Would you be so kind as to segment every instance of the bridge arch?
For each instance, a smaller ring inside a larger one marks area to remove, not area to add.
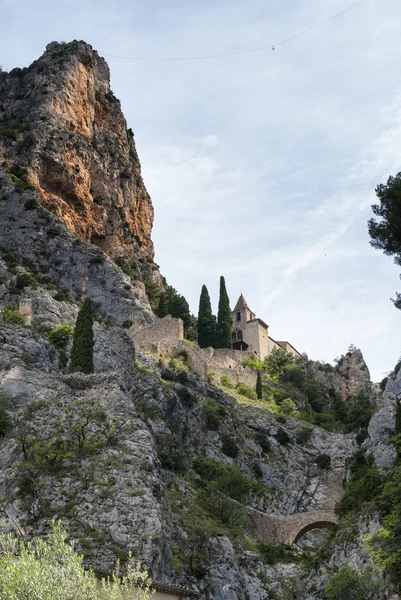
[[[291,543],[296,544],[304,535],[310,531],[317,529],[328,528],[332,527],[338,522],[334,519],[332,520],[322,520],[311,522],[306,525],[300,529]]]

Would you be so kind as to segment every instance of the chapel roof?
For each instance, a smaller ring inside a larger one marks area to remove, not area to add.
[[[248,308],[249,309],[247,302],[244,297],[243,294],[241,294],[235,306],[234,311],[238,311],[244,309],[244,308]]]

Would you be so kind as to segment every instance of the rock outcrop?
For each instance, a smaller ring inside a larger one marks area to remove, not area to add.
[[[39,191],[43,205],[54,213],[78,237],[98,246],[114,259],[119,258],[130,260],[136,258],[153,259],[154,254],[151,233],[153,221],[153,206],[141,176],[141,168],[135,146],[132,130],[128,129],[119,101],[110,89],[110,77],[108,65],[91,46],[83,42],[74,41],[68,44],[54,42],[48,45],[44,54],[27,68],[0,73],[0,167],[33,185]]]

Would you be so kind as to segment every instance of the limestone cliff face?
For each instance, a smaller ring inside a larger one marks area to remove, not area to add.
[[[13,173],[36,187],[40,193],[43,205],[57,215],[75,235],[98,246],[114,259],[153,258],[154,253],[151,238],[153,211],[151,200],[142,180],[140,164],[136,150],[132,131],[128,129],[119,101],[110,89],[110,75],[107,63],[87,43],[74,41],[68,44],[50,43],[41,57],[25,69],[15,69],[9,73],[0,72],[0,168]]]

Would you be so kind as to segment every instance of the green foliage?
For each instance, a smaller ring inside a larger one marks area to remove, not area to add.
[[[347,564],[339,570],[336,574],[331,577],[329,582],[324,590],[328,600],[360,600],[368,600],[374,598],[379,588],[379,582],[373,579],[371,570],[364,571],[361,575],[354,569]]]
[[[8,432],[11,427],[12,422],[9,414],[7,410],[7,405],[5,397],[1,392],[0,395],[0,438],[4,436]]]
[[[195,404],[196,400],[196,399],[192,392],[186,387],[182,387],[177,390],[176,391],[177,394],[184,406],[191,407]]]
[[[313,429],[309,427],[304,427],[298,431],[296,435],[296,442],[299,444],[303,445],[307,444],[310,440],[313,433]]]
[[[69,340],[72,336],[74,332],[74,328],[70,326],[66,325],[61,325],[56,328],[48,333],[47,337],[51,344],[58,349],[59,353],[59,360],[61,369],[67,367],[67,359],[66,348]]]
[[[201,411],[200,415],[207,429],[214,430],[214,431],[218,430],[220,425],[226,416],[226,412],[223,406],[217,403],[216,400],[207,397],[201,404]]]
[[[315,462],[317,466],[321,469],[325,470],[329,470],[331,466],[331,459],[330,455],[322,453],[323,454],[319,454],[315,459]]]
[[[31,286],[34,282],[33,278],[32,277],[29,273],[21,273],[17,275],[16,280],[15,286],[17,290],[22,290],[26,287]]]
[[[228,434],[222,434],[222,451],[225,455],[230,457],[235,458],[238,456],[239,452],[239,448],[235,442],[234,438]]]
[[[258,399],[262,399],[263,397],[263,393],[262,380],[260,371],[258,371],[257,374],[256,390],[256,394]]]
[[[264,362],[257,358],[249,357],[246,360],[242,361],[242,365],[248,367],[257,372],[266,370],[265,369],[265,362]]]
[[[216,319],[212,312],[210,297],[207,289],[204,284],[202,287],[199,304],[199,308],[197,326],[197,331],[198,343],[201,348],[214,347],[216,335]]]
[[[188,303],[184,296],[180,294],[171,286],[169,286],[167,292],[168,310],[168,314],[176,318],[182,318],[184,325],[184,330],[191,326],[192,322]]]
[[[3,318],[5,323],[24,325],[25,321],[23,317],[19,312],[19,311],[10,307],[4,307],[3,310]]]
[[[275,543],[259,542],[257,545],[258,552],[263,562],[269,565],[275,565],[279,563],[295,563],[299,562],[300,552],[297,547],[281,543]]]
[[[29,184],[22,179],[16,175],[12,173],[8,173],[9,176],[12,180],[16,191],[21,194],[29,190],[35,190],[35,187],[30,184]]]
[[[215,348],[232,348],[232,318],[228,295],[226,289],[224,277],[220,276],[220,289],[218,311],[216,333],[216,337]]]
[[[73,343],[71,353],[71,359],[69,369],[70,372],[79,371],[86,374],[93,373],[94,369],[93,358],[93,348],[94,344],[93,335],[93,309],[91,300],[86,299],[82,305],[78,314],[76,325],[74,331]]]
[[[162,318],[168,315],[168,298],[166,293],[161,293],[159,298],[159,302],[156,311],[155,309],[156,315],[160,318]]]
[[[267,436],[268,435],[261,432],[257,432],[255,436],[255,440],[260,446],[265,454],[267,454],[272,451],[271,450],[271,444]]]
[[[350,513],[356,513],[360,512],[362,507],[365,503],[374,501],[379,494],[384,480],[384,476],[374,464],[373,456],[370,454],[366,456],[362,448],[355,453],[349,466],[352,476],[348,482],[345,494],[336,507],[336,511],[339,515],[343,516]]]
[[[154,310],[158,307],[161,291],[161,290],[158,284],[150,278],[144,279],[144,283],[146,291],[152,310]]]
[[[240,533],[243,529],[247,520],[246,510],[240,505],[234,502],[231,498],[227,496],[225,490],[221,490],[219,482],[211,482],[207,487],[207,489],[201,492],[200,497],[203,505],[210,515],[219,521],[222,525],[230,528],[230,530],[236,533]]]
[[[294,417],[299,416],[299,412],[295,403],[292,399],[288,398],[287,398],[283,400],[279,406],[279,412],[287,416],[291,416]]]
[[[27,598],[31,600],[98,600],[150,600],[152,596],[151,589],[151,582],[146,572],[141,572],[139,567],[130,558],[125,575],[121,576],[118,563],[115,573],[108,579],[103,580],[101,586],[92,571],[86,571],[83,566],[83,557],[78,555],[72,546],[67,543],[67,533],[62,529],[60,524],[53,524],[51,533],[46,540],[38,538],[35,542],[19,542],[18,546],[11,535],[0,534],[0,599],[21,600]],[[15,551],[18,551],[19,559],[15,560]]]
[[[286,370],[290,365],[294,364],[294,358],[288,353],[283,350],[285,349],[275,349],[264,359],[264,364],[266,372],[271,376],[279,381],[283,381],[284,375]]]
[[[395,263],[401,265],[401,172],[394,177],[390,176],[385,184],[381,184],[376,187],[376,195],[380,201],[380,204],[372,205],[373,214],[380,218],[379,222],[373,218],[368,221],[368,229],[371,239],[371,244],[374,248],[382,250],[387,256],[394,256]],[[397,308],[401,308],[401,296],[398,292],[394,303]]]
[[[249,386],[243,383],[240,383],[236,388],[237,393],[241,395],[250,399],[255,400],[257,399],[257,394],[255,390]]]
[[[199,455],[195,459],[193,465],[194,469],[202,479],[205,486],[213,481],[215,490],[219,492],[227,495],[231,498],[245,504],[248,502],[251,493],[260,494],[264,494],[264,488],[262,484],[245,476],[242,472],[239,467],[219,462],[216,460]]]
[[[25,210],[27,211],[36,210],[38,207],[38,203],[36,199],[34,198],[29,198],[25,201],[24,206]]]
[[[346,421],[345,423],[350,431],[358,431],[361,427],[366,429],[375,410],[375,407],[367,396],[361,393],[359,395],[348,400],[346,412]]]
[[[224,375],[222,375],[220,380],[221,384],[225,387],[229,389],[233,389],[235,386],[235,385],[231,379],[228,376]]]
[[[8,252],[4,254],[3,254],[2,258],[9,269],[13,269],[21,264],[21,262],[18,256],[15,252]]]
[[[285,446],[290,442],[290,439],[286,431],[280,427],[277,432],[276,436],[276,440],[282,445]]]
[[[295,362],[290,362],[285,365],[280,379],[284,383],[291,384],[302,391],[304,389],[305,379],[306,379],[305,374],[301,367]]]

